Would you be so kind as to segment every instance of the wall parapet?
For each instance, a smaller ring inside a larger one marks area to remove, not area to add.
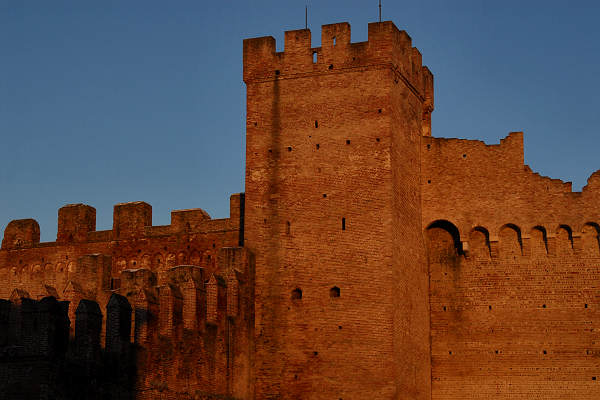
[[[289,78],[299,75],[322,74],[331,74],[341,70],[345,70],[381,66],[390,68],[425,102],[429,109],[433,111],[433,76],[427,67],[422,65],[422,56],[418,49],[412,46],[412,40],[406,32],[400,30],[390,21],[372,23],[368,24],[368,42],[351,43],[350,24],[346,22],[321,26],[321,47],[311,47],[311,31],[307,29],[285,31],[284,52],[276,52],[276,40],[270,36],[244,40],[244,81],[247,83],[255,81],[269,81]]]
[[[57,239],[53,242],[40,242],[40,228],[38,223],[33,219],[12,220],[5,229],[1,250],[17,250],[38,247],[51,247],[86,243],[115,241],[175,235],[208,232],[219,232],[240,230],[243,224],[243,205],[243,194],[233,194],[230,199],[230,218],[211,219],[210,215],[202,209],[175,210],[171,211],[171,224],[162,226],[152,226],[152,207],[144,202],[121,203],[114,206],[112,230],[96,231],[96,210],[92,206],[81,204],[71,204],[60,208],[58,212],[58,222]]]

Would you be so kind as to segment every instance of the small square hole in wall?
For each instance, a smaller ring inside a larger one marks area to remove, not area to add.
[[[431,147],[431,145],[429,144],[427,144],[427,149],[430,149]]]
[[[290,152],[292,151],[292,147],[290,146],[286,149]]]
[[[275,75],[278,75],[276,76],[280,75],[280,70],[275,70]]]
[[[346,219],[344,218],[342,218],[342,230],[346,230]]]
[[[327,196],[327,194],[323,194],[323,198],[326,198]]]
[[[543,354],[546,355],[547,354],[547,350],[543,350]]]
[[[380,142],[380,138],[376,138],[376,142]]]
[[[587,308],[588,308],[588,304],[585,304],[584,307]]]
[[[382,109],[378,109],[378,113],[382,113]]]
[[[330,70],[334,69],[333,68],[333,64],[330,64],[328,68]]]
[[[320,149],[320,144],[316,144],[316,148],[317,150]]]
[[[352,142],[350,140],[346,140],[346,144],[348,145]]]

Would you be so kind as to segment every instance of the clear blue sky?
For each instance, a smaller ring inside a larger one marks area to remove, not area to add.
[[[154,224],[169,224],[171,209],[202,207],[215,218],[228,216],[228,195],[244,190],[245,87],[242,81],[242,39],[272,34],[282,50],[284,30],[304,28],[304,1],[18,1],[0,0],[0,231],[11,219],[34,218],[40,223],[43,241],[55,240],[57,209],[64,204],[81,202],[97,207],[97,229],[112,228],[112,206],[119,202],[143,200],[153,205]],[[536,172],[573,182],[578,191],[593,171],[599,168],[600,94],[600,3],[593,1],[401,1],[383,0],[383,17],[408,32],[435,76],[434,136],[473,138],[495,144],[510,131],[525,130],[525,160]],[[367,39],[367,23],[377,21],[377,0],[307,1],[314,45],[320,45],[320,24],[347,21],[352,25],[353,42]]]

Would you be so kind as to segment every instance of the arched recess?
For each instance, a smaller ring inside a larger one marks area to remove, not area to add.
[[[567,225],[560,225],[557,230],[556,238],[556,242],[557,254],[562,255],[568,255],[573,253],[573,240],[572,229]]]
[[[547,230],[542,226],[536,226],[531,229],[530,235],[530,242],[531,252],[532,256],[547,255],[548,251]]]
[[[152,271],[158,271],[163,269],[165,264],[164,262],[164,258],[161,253],[158,253],[153,256],[152,267]]]
[[[141,267],[147,269],[151,270],[151,256],[148,254],[144,254],[141,260]]]
[[[469,237],[469,241],[470,253],[471,257],[478,259],[490,259],[491,255],[490,238],[488,230],[483,227],[479,226],[471,230]]]
[[[589,222],[584,225],[582,231],[582,243],[583,251],[586,255],[591,256],[596,256],[600,255],[600,226],[595,223]]]
[[[186,253],[182,252],[179,252],[177,256],[177,265],[186,265],[187,263],[187,257]]]
[[[505,258],[509,258],[523,255],[522,254],[522,240],[521,229],[515,224],[510,223],[501,227],[499,235],[500,253],[500,257]]]
[[[201,261],[201,257],[199,253],[199,252],[194,250],[191,254],[190,259],[190,263],[191,265],[200,266]]]
[[[455,260],[458,256],[463,254],[462,246],[460,238],[460,234],[456,226],[450,222],[445,220],[437,220],[429,225],[426,229],[426,237],[428,256],[431,262],[437,262],[446,263]]]

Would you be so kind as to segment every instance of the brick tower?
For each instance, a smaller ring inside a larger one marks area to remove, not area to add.
[[[244,41],[244,80],[247,86],[247,117],[245,245],[256,254],[255,347],[255,398],[367,399],[429,399],[431,395],[428,279],[421,223],[420,164],[421,136],[430,134],[430,114],[433,108],[433,78],[407,34],[390,22],[368,24],[368,42],[351,43],[349,23],[322,26],[322,47],[311,48],[311,30],[286,31],[284,52],[278,53],[272,36]]]

